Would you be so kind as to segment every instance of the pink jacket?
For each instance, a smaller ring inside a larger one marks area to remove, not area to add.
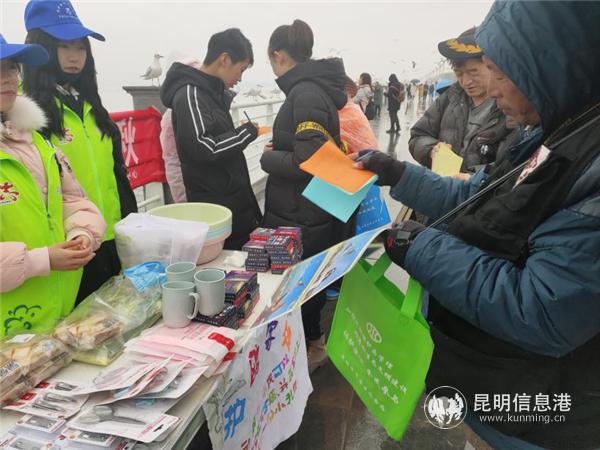
[[[181,203],[187,201],[186,193],[182,175],[180,159],[178,155],[171,117],[171,108],[164,113],[161,123],[160,141],[162,149],[162,154],[165,165],[166,178],[174,201],[176,203]]]
[[[347,143],[349,153],[355,153],[365,149],[378,149],[378,143],[367,118],[358,105],[350,99],[345,106],[338,112],[340,124],[341,139]]]
[[[32,143],[32,130],[38,130],[44,127],[46,120],[43,112],[35,102],[24,96],[19,96],[12,109],[6,114],[7,120],[0,124],[0,149],[17,159],[29,169],[47,203],[47,180],[45,170],[39,153]],[[89,238],[94,250],[100,247],[106,227],[106,223],[95,205],[86,198],[85,194],[73,174],[67,159],[61,151],[56,152],[63,170],[61,176],[63,200],[64,224],[67,241],[83,234]],[[0,292],[8,292],[18,287],[31,277],[49,275],[50,265],[48,247],[28,249],[25,242],[0,242]]]
[[[173,199],[177,203],[187,202],[186,193],[182,175],[180,160],[177,151],[176,143],[172,123],[172,113],[169,108],[164,114],[161,123],[160,141],[162,149],[162,154],[165,165],[166,177]],[[199,69],[202,65],[200,61],[192,58],[183,58],[180,63]]]

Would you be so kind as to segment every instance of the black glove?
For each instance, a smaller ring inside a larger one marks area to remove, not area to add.
[[[426,228],[424,225],[415,221],[410,220],[405,222],[401,222],[396,226],[388,230],[386,230],[384,235],[385,239],[384,243],[386,252],[392,261],[399,266],[404,268],[404,263],[406,255],[411,244],[419,233]]]
[[[404,162],[399,161],[380,151],[363,150],[359,152],[359,158],[368,152],[372,152],[372,154],[361,161],[364,168],[377,174],[379,178],[376,184],[382,186],[394,186],[400,180],[405,168]]]
[[[236,133],[240,134],[239,133],[242,129],[246,129],[250,134],[251,135],[250,142],[255,141],[258,136],[258,129],[253,122],[247,122],[237,128],[236,129]]]

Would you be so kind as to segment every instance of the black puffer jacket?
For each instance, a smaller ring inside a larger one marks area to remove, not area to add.
[[[339,146],[340,142],[340,129],[338,111],[348,102],[344,91],[345,73],[342,59],[312,60],[299,64],[275,81],[286,95],[286,99],[279,111],[273,126],[273,151],[265,152],[261,159],[262,168],[269,174],[267,182],[264,226],[270,227],[285,226],[298,226],[302,228],[304,244],[304,256],[311,256],[350,236],[353,228],[353,219],[344,224],[302,196],[303,191],[313,177],[299,168],[299,164],[308,159],[327,141],[327,137],[318,131],[306,130],[296,133],[299,124],[309,121],[316,122],[326,129]]]
[[[231,97],[226,94],[222,81],[191,67],[176,62],[168,72],[161,90],[161,99],[164,105],[172,109],[172,119],[178,154],[181,161],[182,174],[188,202],[205,202],[223,205],[233,212],[233,231],[224,248],[239,249],[248,241],[249,235],[259,224],[262,218],[260,210],[252,189],[247,164],[243,151],[257,136],[257,130],[251,123],[235,128],[229,112]]]
[[[411,137],[409,141],[409,150],[415,160],[426,167],[431,168],[431,150],[439,142],[445,142],[452,145],[453,150],[465,159],[461,171],[481,165],[492,163],[496,160],[497,148],[511,131],[506,126],[506,118],[500,109],[494,104],[486,122],[464,149],[463,145],[470,108],[470,99],[457,82],[449,88],[429,107],[425,113],[411,128]],[[484,156],[481,150],[483,145],[487,146]]]

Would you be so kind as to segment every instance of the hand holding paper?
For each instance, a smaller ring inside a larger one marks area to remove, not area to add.
[[[437,150],[434,153],[432,150],[432,171],[441,176],[453,176],[459,173],[463,162],[463,158],[454,153],[449,145],[444,143],[436,145]]]
[[[300,168],[323,181],[335,186],[350,194],[354,194],[362,189],[374,178],[375,174],[367,170],[361,170],[353,167],[353,161],[340,151],[338,147],[329,140],[310,158],[301,164]]]

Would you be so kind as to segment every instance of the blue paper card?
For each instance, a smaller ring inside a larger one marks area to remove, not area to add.
[[[350,217],[359,206],[377,179],[375,175],[366,185],[357,192],[353,194],[348,193],[343,190],[316,177],[314,177],[302,193],[303,196],[343,222],[347,222]]]
[[[387,206],[385,202],[381,197],[380,187],[375,185],[372,186],[367,195],[360,205],[359,211],[357,215],[356,228],[356,234],[359,234],[379,228],[385,225],[390,224],[391,220]]]

